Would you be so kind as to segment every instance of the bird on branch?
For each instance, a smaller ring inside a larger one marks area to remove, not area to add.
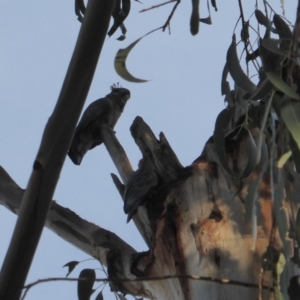
[[[156,173],[151,165],[149,158],[144,158],[139,161],[139,167],[137,171],[133,172],[127,183],[125,187],[124,196],[124,213],[128,214],[127,223],[131,220],[132,216],[136,213],[140,205],[141,205],[151,196],[158,184],[158,177]]]
[[[68,154],[75,165],[80,165],[83,158],[87,151],[92,149],[102,143],[101,128],[102,124],[106,124],[113,128],[116,124],[130,96],[130,90],[114,85],[111,88],[111,93],[95,101],[89,105],[83,114],[81,119],[76,129]]]

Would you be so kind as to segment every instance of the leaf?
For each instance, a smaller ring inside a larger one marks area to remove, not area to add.
[[[284,182],[282,174],[282,170],[284,169],[278,169],[277,187],[276,188],[274,194],[274,210],[279,233],[281,240],[283,244],[284,252],[285,257],[289,259],[291,256],[291,250],[292,248],[291,241],[288,237],[289,227],[289,218],[287,210],[283,205],[284,197]]]
[[[297,144],[299,149],[300,149],[300,103],[295,103],[291,102],[281,107],[280,111],[282,118],[293,138]]]
[[[286,264],[286,260],[283,254],[281,253],[280,253],[278,262],[277,262],[275,270],[275,273],[277,277],[276,280],[277,284],[275,286],[275,290],[274,297],[275,295],[275,300],[284,300],[286,299],[282,293],[284,293],[285,292],[287,288],[286,280],[286,279],[288,275],[287,273],[286,276],[281,276],[282,273]]]
[[[300,240],[300,208],[299,206],[297,213],[295,225],[296,238],[299,246]]]
[[[118,298],[121,300],[127,300],[127,299],[124,295],[117,293]]]
[[[274,33],[277,33],[277,30],[273,28],[270,20],[259,10],[255,10],[255,16],[259,24],[264,25],[266,28]]]
[[[283,41],[282,39],[278,40],[280,39],[265,38],[267,39],[262,39],[261,42],[263,46],[264,47],[268,50],[276,54],[283,55],[281,56],[286,56],[288,50],[283,51],[280,47]]]
[[[258,190],[261,179],[261,176],[256,176],[258,177],[254,179],[249,183],[247,191],[247,195],[245,199],[245,211],[247,220],[252,223],[253,215],[253,214],[255,211],[253,208],[254,205],[256,205],[258,197]]]
[[[265,73],[270,72],[281,74],[282,64],[283,58],[284,58],[281,54],[275,53],[271,51],[267,48],[264,45],[263,40],[260,40],[259,49],[260,58],[261,58],[264,70]]]
[[[256,161],[257,149],[255,142],[250,131],[248,129],[248,132],[249,138],[247,139],[248,143],[248,159],[247,164],[241,176],[242,178],[246,178],[251,174],[253,170],[256,165]]]
[[[218,11],[216,3],[216,0],[211,0],[211,5],[214,7],[215,11]]]
[[[192,35],[196,35],[198,33],[199,29],[199,17],[200,19],[199,10],[199,4],[200,0],[192,0],[192,11],[190,19],[190,31]]]
[[[230,108],[232,109],[224,109],[218,116],[216,120],[214,133],[213,136],[215,146],[218,157],[222,166],[227,172],[229,175],[234,176],[238,176],[233,171],[228,164],[226,157],[225,144],[225,133],[224,128],[225,130],[228,126],[233,116],[234,112],[234,108]]]
[[[145,80],[137,78],[130,74],[126,66],[126,60],[130,52],[133,48],[141,39],[159,29],[161,28],[159,28],[149,32],[129,45],[127,48],[123,49],[119,49],[115,57],[114,64],[115,69],[118,75],[125,80],[131,82],[140,83],[144,82],[148,82],[150,80]]]
[[[79,263],[79,261],[72,261],[68,263],[63,266],[64,267],[68,267],[68,272],[66,276],[67,278],[68,276],[75,268]]]
[[[268,96],[271,92],[274,86],[273,85],[268,78],[265,77],[264,79],[259,82],[256,89],[251,93],[247,93],[243,98],[246,100],[250,100],[254,101],[263,99]]]
[[[255,84],[250,80],[241,68],[237,54],[235,39],[235,35],[233,35],[232,42],[227,52],[227,64],[229,72],[236,84],[240,87],[247,92],[252,93],[256,88]]]
[[[94,270],[92,269],[85,269],[80,272],[77,288],[78,300],[90,300],[90,298],[92,294],[94,291],[92,288],[94,284],[96,276],[96,274]]]
[[[122,0],[122,10],[120,5],[121,5],[120,1],[116,1],[113,13],[112,15],[114,19],[114,22],[107,34],[110,37],[115,33],[117,29],[123,25],[123,29],[122,27],[121,29],[124,36],[124,25],[123,23],[129,14],[131,6],[131,4],[130,0]]]
[[[293,152],[289,151],[287,152],[280,157],[277,163],[277,167],[280,168],[282,168],[285,164],[286,162],[290,157],[292,153]]]
[[[290,87],[281,79],[279,74],[271,72],[266,72],[267,77],[276,88],[290,97],[297,100],[300,100],[300,95],[297,93]]]
[[[280,38],[285,39],[291,40],[292,38],[292,32],[288,25],[286,23],[278,14],[274,14],[273,19],[274,25],[277,30],[278,34]]]
[[[207,0],[207,5],[209,16],[205,18],[200,18],[199,21],[206,24],[211,25],[212,23],[211,15],[210,10],[209,1]]]
[[[100,293],[98,293],[97,298],[96,296],[95,300],[104,300],[103,291],[100,291]]]
[[[225,63],[222,74],[221,87],[221,94],[224,95],[228,95],[226,94],[230,92],[230,86],[227,80],[227,76],[229,71],[228,70],[227,63]]]
[[[299,174],[300,174],[300,150],[296,142],[293,138],[291,134],[290,133],[289,146],[291,150],[294,163],[296,172]]]
[[[269,157],[268,148],[265,140],[263,138],[261,148],[261,157],[260,161],[258,165],[259,167],[258,169],[261,174],[265,173],[267,169],[269,161]]]

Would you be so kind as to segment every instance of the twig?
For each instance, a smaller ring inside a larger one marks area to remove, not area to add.
[[[239,281],[227,279],[222,279],[202,276],[194,275],[166,275],[168,276],[144,277],[138,277],[134,279],[124,278],[103,278],[95,279],[96,282],[132,282],[151,281],[155,281],[173,279],[187,279],[203,281],[214,282],[220,284],[227,284],[241,286],[251,288],[258,288],[259,286],[258,284]],[[38,284],[43,283],[54,281],[69,281],[71,282],[76,281],[87,280],[83,278],[74,278],[56,277],[50,278],[40,279],[25,286],[21,289],[26,289],[21,300],[24,300],[27,293],[29,289]],[[274,291],[274,288],[264,285],[261,289],[267,290]],[[0,300],[4,300],[2,297]]]
[[[170,26],[170,22],[172,18],[174,13],[175,13],[176,10],[178,5],[179,5],[181,0],[177,0],[177,1],[172,10],[171,13],[168,18],[166,22],[163,26],[163,33],[167,27]]]
[[[142,13],[156,8],[157,8],[176,1],[178,0],[171,0],[157,5],[155,5],[149,8],[144,9],[138,12]]]

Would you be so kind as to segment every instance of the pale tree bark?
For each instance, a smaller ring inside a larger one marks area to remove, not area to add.
[[[261,207],[258,224],[258,231],[255,250],[251,250],[253,243],[253,238],[251,225],[245,214],[245,200],[249,183],[259,175],[254,171],[245,182],[242,190],[236,195],[239,185],[239,180],[228,175],[219,164],[213,140],[208,141],[201,156],[190,166],[183,168],[162,132],[158,141],[149,127],[141,118],[137,116],[131,128],[132,134],[143,155],[151,158],[154,168],[161,178],[161,182],[151,200],[140,207],[133,219],[149,248],[148,252],[139,253],[116,235],[84,220],[68,209],[64,208],[53,202],[47,219],[46,226],[68,242],[101,261],[108,269],[109,279],[145,279],[145,281],[111,282],[113,290],[156,299],[203,299],[207,300],[228,299],[259,299],[259,293],[266,299],[275,299],[273,288],[273,277],[272,270],[262,272],[262,257],[270,243],[273,225],[273,212],[269,178],[267,173],[263,176],[258,193]],[[125,185],[132,172],[126,154],[110,128],[103,127],[104,142],[117,167]],[[15,213],[18,213],[23,192],[2,168],[0,175],[0,203]],[[235,151],[227,157],[229,162],[235,161],[236,167],[242,169],[247,162],[248,156],[247,138],[243,138],[235,146]],[[277,250],[282,250],[282,244],[276,232],[272,245]],[[170,276],[178,277],[165,280],[147,281],[148,277]],[[123,185],[114,174],[114,180],[119,191],[123,193]],[[261,293],[258,287],[262,283],[271,290],[264,289]],[[192,280],[190,275],[201,276],[204,280]],[[289,276],[295,271],[290,267]]]

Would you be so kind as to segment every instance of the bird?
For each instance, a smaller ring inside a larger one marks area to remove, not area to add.
[[[156,173],[151,166],[149,159],[145,158],[139,161],[139,169],[133,172],[125,186],[124,195],[124,212],[128,215],[127,220],[127,224],[131,220],[132,216],[136,213],[140,205],[141,205],[146,201],[149,196],[151,196],[155,188],[158,184],[158,177]]]
[[[103,142],[101,134],[101,125],[106,124],[113,128],[116,124],[123,111],[126,104],[130,97],[130,92],[127,88],[122,88],[115,84],[111,86],[111,93],[91,103],[84,112],[80,121],[75,131],[73,139],[69,150],[68,155],[75,165],[80,165],[84,156],[88,150],[90,150],[99,145]]]

